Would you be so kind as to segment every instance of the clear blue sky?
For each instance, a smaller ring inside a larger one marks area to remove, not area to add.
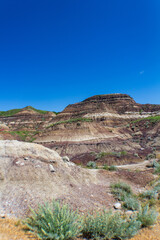
[[[5,110],[22,107],[29,105],[41,109],[61,111],[67,104],[77,102],[93,95],[112,93],[125,93],[130,94],[138,103],[153,103],[160,104],[160,0],[25,0],[0,0],[0,106],[0,110]]]

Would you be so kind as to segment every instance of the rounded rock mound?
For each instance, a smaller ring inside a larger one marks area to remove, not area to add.
[[[64,191],[64,184],[61,183],[69,176],[69,168],[68,164],[64,163],[62,159],[57,152],[56,152],[38,144],[21,142],[14,140],[1,140],[0,143],[0,213],[11,214],[18,216],[22,215],[28,210],[28,206],[33,206],[43,201],[55,198],[61,195]]]

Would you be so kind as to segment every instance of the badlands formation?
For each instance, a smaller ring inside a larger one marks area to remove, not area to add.
[[[0,111],[0,214],[13,215],[19,217],[27,214],[29,210],[29,206],[36,207],[38,203],[42,203],[47,200],[58,199],[71,204],[76,209],[83,211],[90,209],[102,209],[104,206],[110,208],[113,204],[115,200],[110,190],[110,184],[118,179],[125,181],[130,184],[135,192],[142,191],[146,185],[153,179],[152,170],[145,170],[146,159],[155,158],[160,145],[160,105],[144,104],[138,104],[129,96],[125,94],[110,94],[108,95],[100,95],[91,97],[79,103],[69,105],[60,113],[41,111],[29,106],[22,109],[15,109],[4,112]],[[124,165],[118,167],[118,171],[110,172],[102,169],[104,165]],[[95,161],[99,169],[89,169],[78,166],[76,164],[84,166],[90,161]],[[134,172],[135,166],[131,167],[131,172],[125,169],[130,164],[138,163],[139,170]]]
[[[160,112],[160,105],[148,104],[139,104],[135,102],[133,98],[126,94],[109,94],[105,95],[99,95],[88,98],[79,103],[69,105],[61,112],[57,114],[52,112],[48,112],[37,110],[31,107],[27,107],[7,116],[1,115],[0,118],[0,139],[16,139],[22,141],[34,142],[45,146],[58,152],[62,156],[68,156],[72,162],[86,165],[88,161],[97,161],[98,164],[117,164],[117,165],[142,161],[150,154],[159,149],[160,136],[159,138],[160,124],[159,118]],[[157,115],[158,120],[154,122],[154,120]]]

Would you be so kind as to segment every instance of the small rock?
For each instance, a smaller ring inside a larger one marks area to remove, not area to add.
[[[55,172],[55,170],[53,166],[53,164],[52,166],[50,163],[49,168],[51,172]]]
[[[121,203],[115,203],[114,206],[115,209],[121,209]]]
[[[3,213],[1,213],[0,216],[0,218],[5,218],[5,214]]]
[[[55,163],[57,161],[53,160],[48,161],[51,163]]]
[[[16,165],[19,165],[20,163],[20,161],[18,161],[17,160]]]
[[[62,156],[63,161],[67,162],[71,161],[70,160],[68,156],[64,156],[63,158]]]
[[[24,163],[20,161],[18,161],[17,160],[16,165],[20,166],[24,166]]]
[[[65,162],[69,165],[67,166],[75,166],[76,164],[72,162]]]
[[[42,167],[39,165],[34,166],[37,168],[38,168]]]

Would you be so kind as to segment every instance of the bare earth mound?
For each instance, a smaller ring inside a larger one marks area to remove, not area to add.
[[[119,179],[123,179],[127,182],[131,183],[135,192],[139,188],[145,187],[144,186],[140,177],[138,182],[138,173],[136,183],[132,183],[132,179],[124,171],[110,172],[103,170],[98,170],[94,169],[92,170],[81,168],[70,162],[64,162],[60,156],[56,152],[38,144],[21,142],[14,140],[13,141],[7,140],[0,142],[0,211],[5,214],[20,217],[27,213],[29,204],[34,208],[38,203],[42,203],[47,200],[58,199],[62,200],[71,204],[74,208],[78,208],[81,212],[90,209],[99,209],[104,207],[112,207],[114,200],[109,190],[110,183]],[[150,174],[143,173],[141,174],[148,183],[151,179]]]

